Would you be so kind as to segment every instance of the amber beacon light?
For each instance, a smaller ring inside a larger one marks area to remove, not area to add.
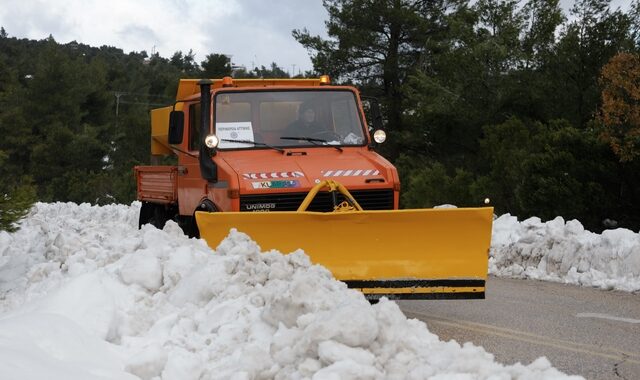
[[[233,87],[234,83],[233,82],[233,78],[228,76],[222,78],[222,87]]]
[[[321,76],[320,77],[320,85],[329,85],[331,84],[330,77],[327,75],[323,75]]]

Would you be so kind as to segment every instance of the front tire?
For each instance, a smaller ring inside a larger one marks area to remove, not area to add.
[[[183,231],[185,235],[186,235],[190,238],[196,238],[196,239],[200,237],[199,231],[194,216],[179,216],[179,225]]]
[[[193,216],[186,218],[187,222],[186,221],[184,228],[183,226],[183,231],[190,237],[200,238],[200,233],[197,224],[195,216],[195,212],[198,211],[213,212],[217,212],[217,208],[213,202],[208,199],[203,199],[200,203],[194,212]]]

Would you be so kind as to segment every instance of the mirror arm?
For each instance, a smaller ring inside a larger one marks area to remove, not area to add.
[[[212,159],[212,155],[215,154],[215,150],[210,149],[205,145],[204,140],[209,133],[211,120],[211,86],[213,81],[207,79],[203,79],[198,82],[200,89],[201,96],[200,98],[201,106],[201,120],[200,133],[201,137],[199,153],[199,165],[202,178],[210,182],[217,182],[217,166]]]

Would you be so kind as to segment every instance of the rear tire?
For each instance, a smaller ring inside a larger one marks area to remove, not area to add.
[[[140,211],[139,222],[139,228],[146,224],[151,224],[157,228],[162,229],[169,218],[167,210],[165,205],[151,203],[149,202],[142,202],[142,206]]]
[[[147,202],[142,202],[142,205],[139,214],[139,221],[138,225],[139,229],[141,229],[143,225],[150,223],[150,220],[153,214],[154,208],[155,205]]]

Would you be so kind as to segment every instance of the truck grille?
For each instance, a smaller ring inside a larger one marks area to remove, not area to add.
[[[240,211],[296,211],[306,196],[306,193],[282,193],[278,194],[272,194],[250,195],[240,197]],[[350,192],[364,210],[380,210],[393,209],[394,202],[392,189],[385,189],[381,190],[355,190]],[[330,192],[319,192],[307,209],[307,211],[328,212],[333,210],[333,204]],[[344,197],[338,193],[337,195],[338,203],[344,201]]]

